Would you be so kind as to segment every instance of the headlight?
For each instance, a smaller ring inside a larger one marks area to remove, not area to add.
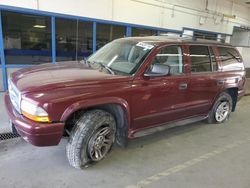
[[[48,116],[48,113],[43,109],[32,103],[25,100],[22,100],[21,103],[21,111],[24,116],[34,121],[41,122],[50,122],[50,120]]]
[[[20,113],[20,106],[21,98],[21,94],[17,88],[12,82],[10,78],[8,81],[9,86],[8,84],[9,95],[11,102],[13,106],[16,110],[16,111]]]

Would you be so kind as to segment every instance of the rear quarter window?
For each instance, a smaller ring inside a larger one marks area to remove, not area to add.
[[[243,65],[242,60],[239,54],[236,49],[229,47],[218,47],[219,55],[219,57],[221,61],[222,70],[225,71],[237,70],[241,70],[243,69]]]

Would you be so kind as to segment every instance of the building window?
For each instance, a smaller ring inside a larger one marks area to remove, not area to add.
[[[150,36],[157,35],[157,31],[153,30],[146,29],[140,28],[132,28],[132,36]]]
[[[51,18],[49,17],[32,15],[30,14],[23,14],[5,11],[2,11],[3,34],[4,42],[5,60],[6,64],[38,64],[52,61],[51,44]]]
[[[217,41],[217,33],[209,33],[197,31],[194,31],[194,32],[193,36],[197,39],[202,39],[213,40]]]
[[[85,22],[79,21],[78,24],[77,29],[78,27],[78,34],[77,32],[78,37],[77,46],[77,59],[80,60],[91,55],[93,51],[93,45],[92,47],[93,41],[93,23],[89,22]]]
[[[56,18],[56,61],[63,61],[80,60],[88,56],[92,53],[92,23],[90,22],[84,22],[76,20],[72,20]]]
[[[96,47],[97,51],[99,49],[106,44],[111,41],[115,39],[116,39],[120,38],[125,37],[126,33],[126,28],[123,26],[110,25],[106,24],[101,24],[97,23],[96,32]]]
[[[210,60],[209,51],[207,46],[202,46],[196,45],[194,46],[190,46],[189,51],[190,51],[191,65],[191,72],[210,72],[211,70],[211,64]]]

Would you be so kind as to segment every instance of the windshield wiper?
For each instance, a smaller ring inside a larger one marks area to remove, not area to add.
[[[103,70],[103,68],[107,70],[110,74],[115,75],[115,73],[111,68],[104,64],[100,62],[90,61],[92,62],[88,61],[90,60],[84,59],[80,62],[82,62],[90,67],[91,67],[91,64],[95,64],[99,65]]]
[[[106,69],[107,71],[113,75],[115,75],[115,72],[109,67],[102,63],[98,63],[101,67]]]
[[[79,62],[85,64],[89,67],[91,67],[90,63],[85,57],[84,59]]]

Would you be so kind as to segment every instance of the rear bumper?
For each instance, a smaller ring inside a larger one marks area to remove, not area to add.
[[[64,123],[41,123],[35,122],[26,118],[17,112],[16,111],[13,107],[10,100],[8,92],[5,95],[5,106],[8,114],[17,131],[24,139],[25,140],[33,145],[38,146],[49,146],[56,145],[60,142],[62,135],[63,135]]]

